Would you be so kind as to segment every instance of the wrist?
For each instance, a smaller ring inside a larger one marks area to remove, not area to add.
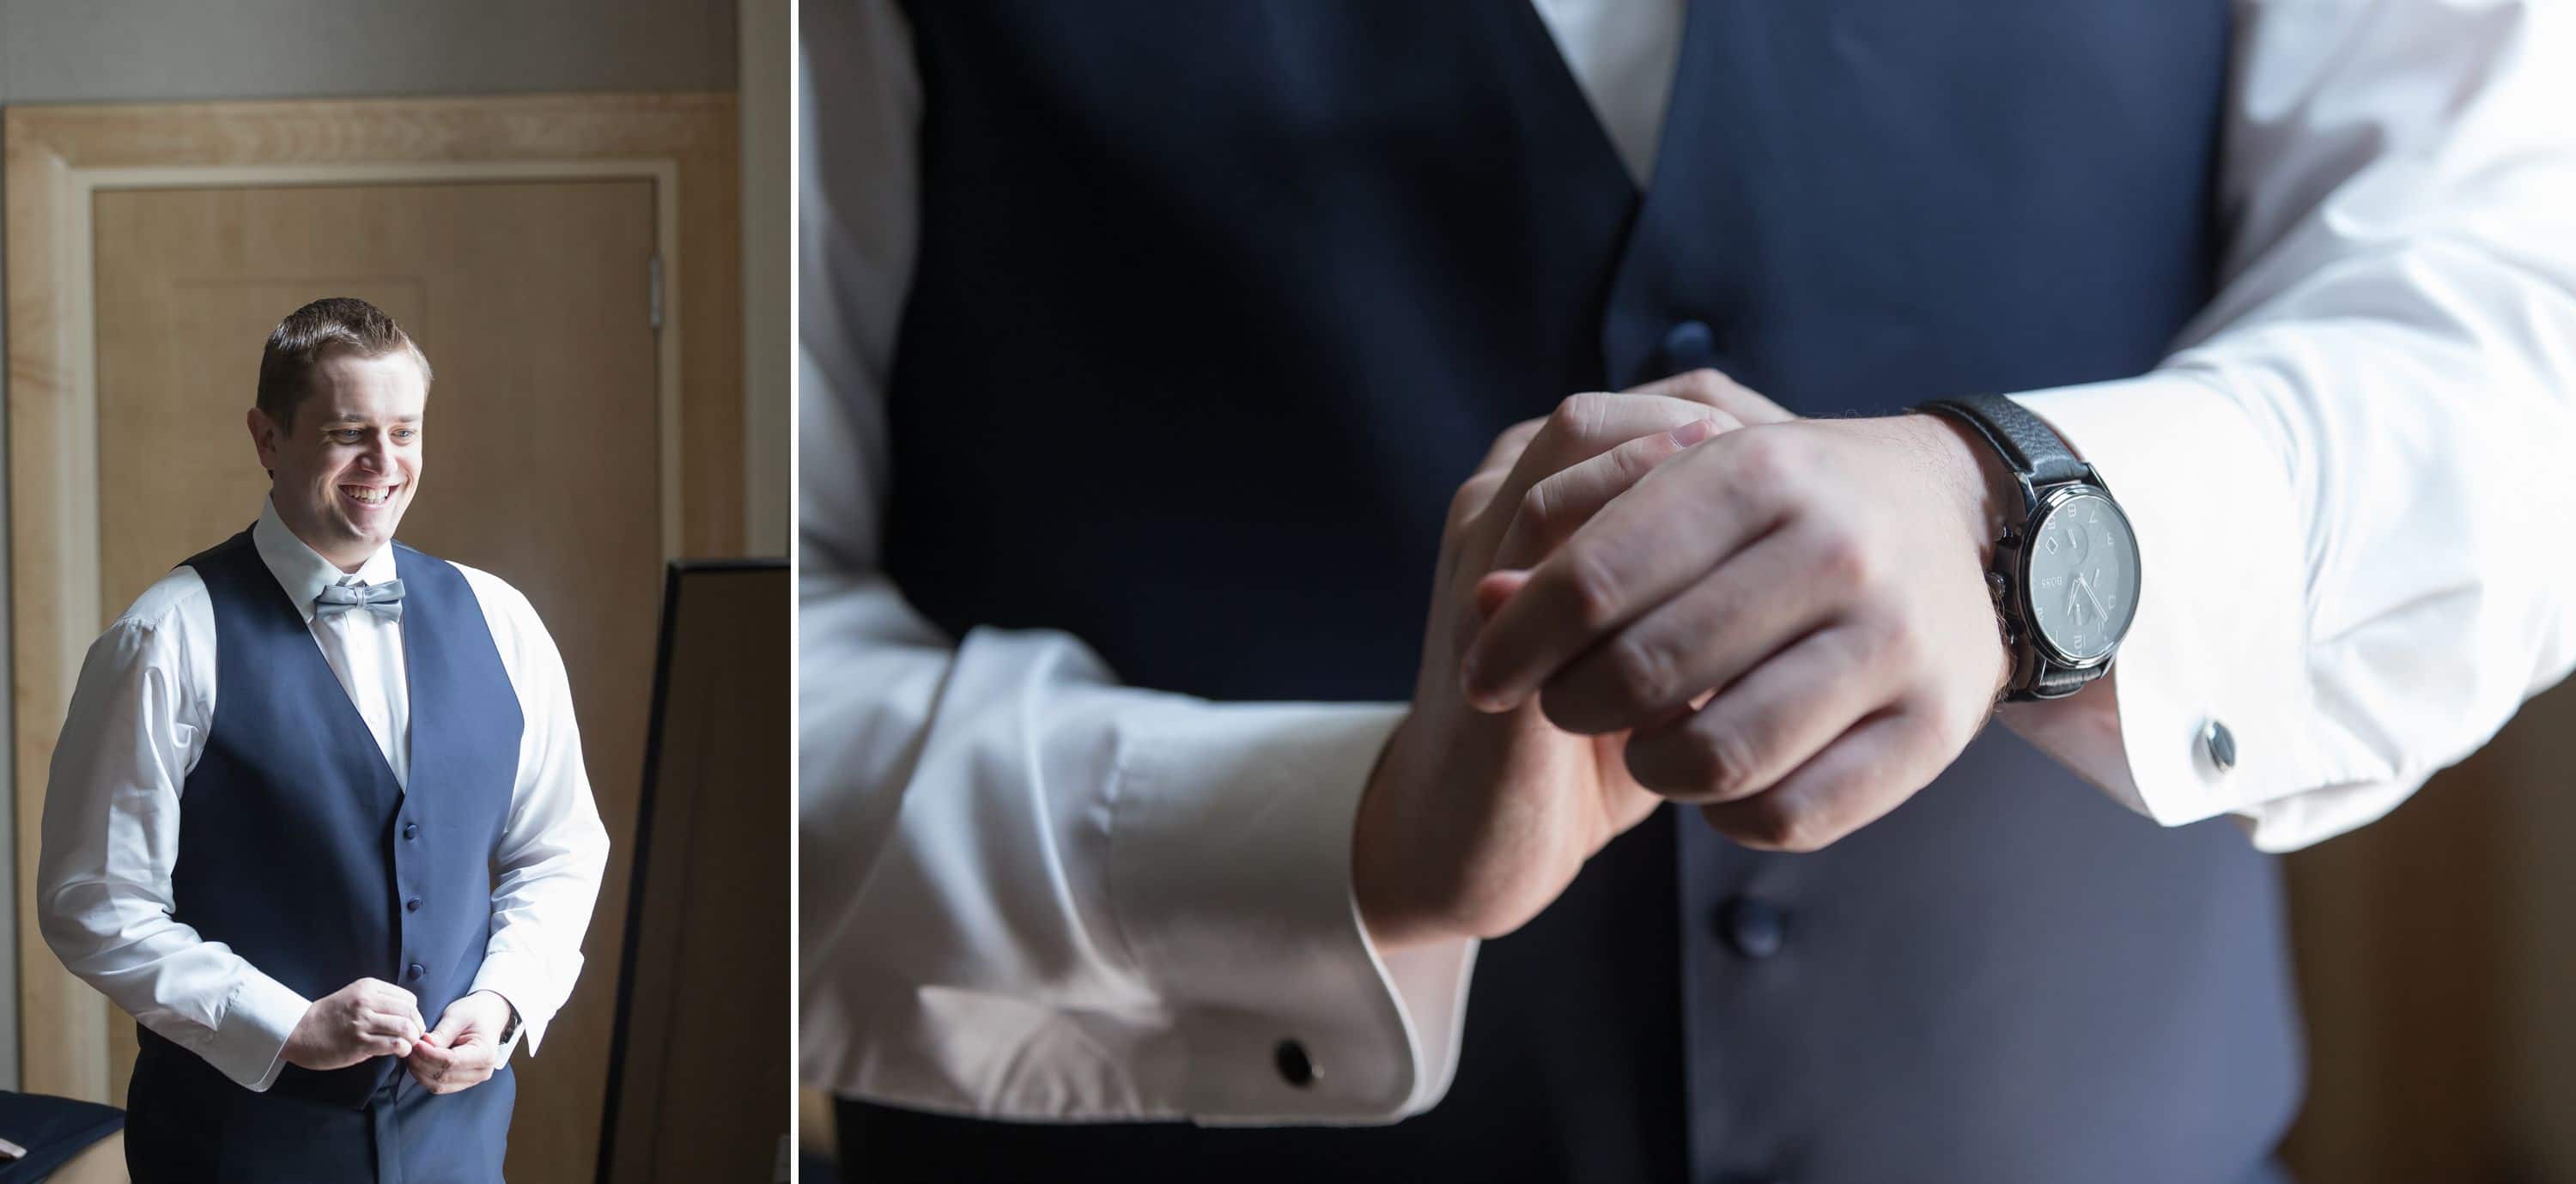
[[[1901,417],[1922,447],[1936,485],[1956,512],[1961,528],[1973,542],[1980,570],[1991,562],[1994,543],[2002,531],[2007,511],[2022,500],[2019,483],[2004,459],[1968,425],[1949,415],[1918,412]]]
[[[1993,564],[1996,543],[2005,528],[2007,511],[2022,500],[2018,479],[2001,456],[1968,425],[1949,415],[1917,412],[1903,417],[1918,429],[1938,483],[1956,506],[1962,530],[1966,531],[1978,571],[1983,572]],[[1995,666],[1987,698],[1999,702],[2012,684],[2014,665],[2011,650],[2000,627],[1994,633]]]
[[[1354,817],[1351,857],[1351,892],[1369,941],[1384,954],[1434,939],[1419,910],[1406,907],[1399,824],[1400,792],[1393,784],[1401,747],[1414,725],[1410,712],[1391,733],[1373,766]]]
[[[319,999],[308,1003],[287,1033],[279,1054],[288,1063],[305,1067],[313,1044],[313,1032],[317,1025],[316,1014],[321,1005]]]

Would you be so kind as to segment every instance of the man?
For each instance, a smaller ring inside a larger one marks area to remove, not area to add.
[[[298,308],[267,339],[247,427],[271,490],[253,526],[176,567],[116,619],[88,653],[53,760],[37,886],[42,933],[66,966],[139,1020],[141,1047],[128,1100],[127,1155],[135,1181],[499,1182],[515,1085],[506,1061],[522,1038],[531,1050],[572,987],[608,844],[585,778],[565,672],[555,646],[523,596],[490,574],[425,555],[393,540],[422,480],[429,361],[390,316],[360,300],[335,297]]]
[[[2569,440],[2576,286],[2565,6],[2497,0],[1425,4],[1220,7],[877,2],[807,7],[803,856],[804,1074],[844,1093],[843,1148],[861,1178],[1377,1179],[2230,1182],[2266,1178],[2301,1076],[2272,860],[2383,813],[2576,663],[2576,571],[2543,538],[2576,507],[2552,473]],[[1373,1123],[1369,1130],[1218,1129],[1236,1123]],[[2014,732],[1979,727],[2000,688]]]

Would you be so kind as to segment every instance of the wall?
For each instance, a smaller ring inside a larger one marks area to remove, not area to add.
[[[553,0],[535,5],[486,0],[236,0],[213,6],[198,0],[0,0],[0,105],[573,91],[732,90],[737,80],[737,16],[735,0]],[[14,1001],[16,992],[11,810],[0,809],[0,996]],[[15,1007],[0,1006],[0,1089],[17,1086],[19,1058]],[[6,482],[0,482],[0,599],[7,586]],[[7,679],[0,679],[0,752],[12,745]],[[6,761],[0,762],[0,804],[15,800]],[[9,669],[9,637],[0,634],[0,670]]]
[[[792,217],[790,63],[793,37],[790,0],[740,0],[740,156],[744,283],[742,288],[745,425],[748,530],[745,549],[752,555],[788,556],[792,495],[789,486],[795,324],[790,306],[793,247]]]

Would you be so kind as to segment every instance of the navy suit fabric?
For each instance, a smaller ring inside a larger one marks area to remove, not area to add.
[[[24,1148],[28,1154],[19,1159],[0,1163],[0,1184],[28,1184],[45,1179],[58,1168],[96,1143],[116,1133],[125,1123],[124,1113],[113,1107],[59,1097],[0,1091],[0,1136]]]
[[[304,996],[316,1000],[364,977],[410,989],[430,1024],[472,985],[491,932],[491,860],[509,813],[524,720],[474,591],[453,566],[396,543],[410,712],[408,791],[394,776],[366,724],[246,532],[187,561],[205,583],[217,632],[216,708],[203,752],[183,787],[180,852],[171,880],[177,918]],[[507,1067],[483,1084],[442,1098],[427,1093],[389,1056],[322,1073],[288,1065],[265,1094],[240,1088],[194,1054],[145,1029],[129,1098],[128,1155],[136,1181],[376,1181],[380,1184],[497,1184],[515,1084]]]
[[[1444,507],[1497,432],[1566,396],[1711,364],[1804,414],[1886,414],[1943,394],[2040,388],[2144,373],[2211,293],[2220,229],[2212,189],[2231,38],[2223,0],[1693,1],[1651,188],[1636,188],[1529,4],[1384,0],[1206,5],[969,0],[909,6],[925,97],[921,249],[895,357],[886,565],[913,604],[953,635],[981,626],[1062,628],[1092,644],[1130,684],[1230,700],[1409,698]],[[1456,1086],[1433,1112],[1386,1128],[1265,1130],[988,1124],[856,1103],[844,1107],[845,1155],[866,1180],[1061,1178],[1067,1168],[1127,1179],[2132,1182],[2241,1179],[2261,1173],[2299,1098],[2299,1053],[2274,866],[2225,823],[2163,830],[1998,729],[1905,807],[1821,854],[1748,853],[1667,810],[1609,846],[1545,915],[1486,949],[1475,975]]]

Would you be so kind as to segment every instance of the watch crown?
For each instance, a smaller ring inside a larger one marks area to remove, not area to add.
[[[1985,577],[1991,598],[1999,602],[2004,598],[2006,591],[2006,583],[2004,578],[2000,573],[1988,572]]]

